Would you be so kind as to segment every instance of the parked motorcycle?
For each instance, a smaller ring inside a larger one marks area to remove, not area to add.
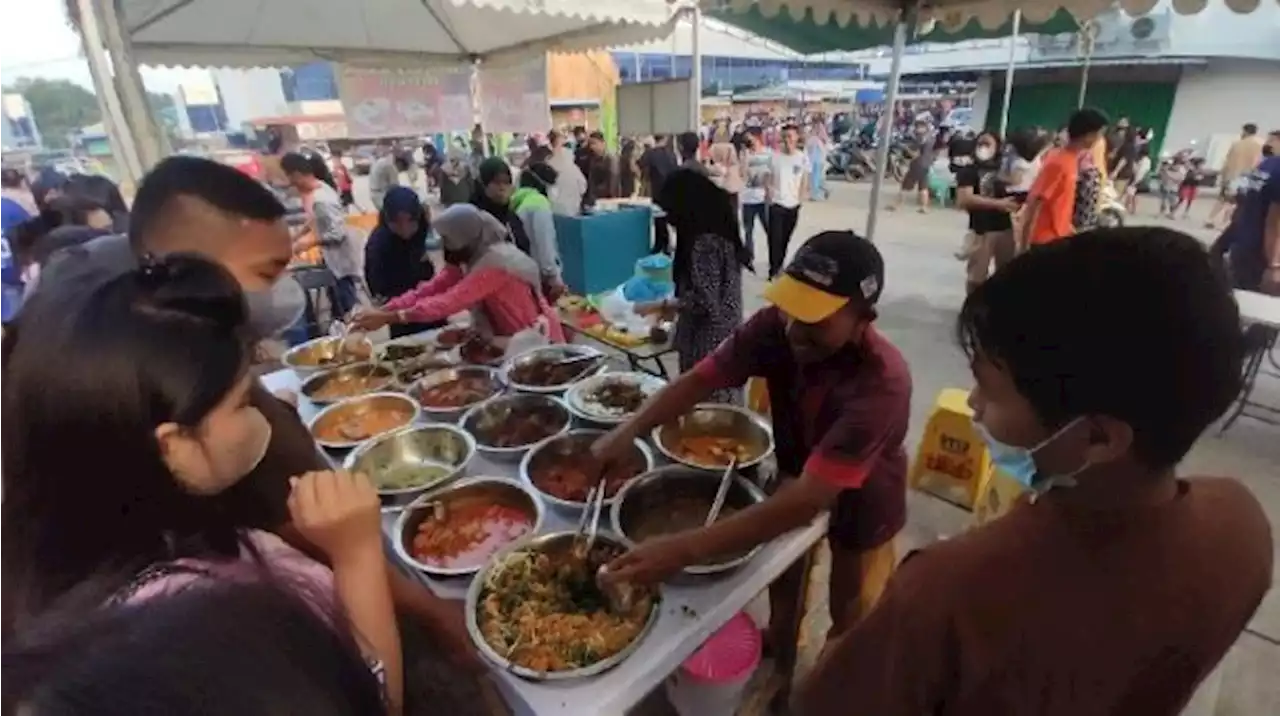
[[[846,140],[834,148],[828,155],[827,175],[841,177],[849,181],[857,181],[872,174],[874,170],[874,156],[858,146],[857,142],[850,140]]]

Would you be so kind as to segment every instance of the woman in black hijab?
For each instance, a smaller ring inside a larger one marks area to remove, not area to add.
[[[656,199],[677,235],[673,266],[673,275],[680,314],[673,342],[678,353],[681,372],[692,369],[697,362],[710,353],[742,323],[742,269],[752,270],[750,255],[743,244],[736,211],[730,196],[699,171],[681,168],[666,178]],[[720,402],[738,402],[740,390],[719,391],[713,399]]]
[[[431,225],[427,213],[415,191],[408,187],[400,186],[392,188],[387,192],[377,226],[368,238],[365,249],[365,279],[370,292],[376,297],[387,299],[406,293],[421,283],[435,277],[435,268],[427,256],[426,244]],[[423,324],[419,323],[396,324],[389,326],[392,339],[441,326],[444,322]]]
[[[514,192],[514,185],[512,172],[506,161],[498,157],[489,157],[479,164],[477,185],[471,199],[471,203],[478,208],[492,215],[508,228],[517,247],[526,253],[530,253],[531,243],[524,226],[511,207],[511,199]]]

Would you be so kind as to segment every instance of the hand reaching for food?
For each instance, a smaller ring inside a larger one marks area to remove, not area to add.
[[[297,530],[328,557],[333,565],[346,561],[366,558],[369,554],[380,555],[382,550],[380,504],[377,492],[370,480],[362,474],[343,471],[318,471],[305,474],[291,479],[291,493],[288,499],[288,506],[293,523]]]
[[[597,577],[605,584],[633,583],[648,584],[660,582],[678,573],[685,567],[696,562],[690,541],[685,535],[676,534],[651,538],[611,561]]]
[[[350,318],[350,325],[353,330],[372,331],[380,328],[393,322],[395,317],[394,312],[372,308],[366,309],[362,308],[356,311]]]

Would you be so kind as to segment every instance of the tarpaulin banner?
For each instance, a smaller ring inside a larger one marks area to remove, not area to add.
[[[445,69],[369,69],[343,66],[339,73],[339,90],[346,117],[348,135],[353,138],[409,136],[467,130],[474,125],[471,88],[471,68]]]
[[[547,88],[547,62],[545,56],[521,64],[505,67],[485,67],[482,62],[479,72],[478,93],[482,126],[486,132],[498,133],[507,132],[531,133],[548,131],[551,125],[550,111]]]

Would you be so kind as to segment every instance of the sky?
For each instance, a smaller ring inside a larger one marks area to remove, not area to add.
[[[91,77],[81,51],[80,39],[67,23],[62,0],[3,0],[6,19],[0,26],[0,80],[6,85],[20,77],[41,77],[51,79],[68,79],[92,90]],[[148,90],[167,93],[173,93],[182,81],[207,82],[208,73],[203,69],[141,68],[141,74]],[[15,6],[22,2],[22,20],[17,19]]]

